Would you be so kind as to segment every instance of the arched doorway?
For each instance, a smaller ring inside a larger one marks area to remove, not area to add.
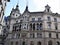
[[[41,44],[40,40],[37,44],[37,45],[41,45]]]
[[[48,41],[48,45],[52,45],[52,41]]]

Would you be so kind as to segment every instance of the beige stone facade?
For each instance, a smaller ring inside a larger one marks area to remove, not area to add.
[[[19,6],[17,4],[15,9],[14,8],[12,9],[10,16],[8,16],[8,21],[6,22],[7,26],[9,26],[7,27],[8,28],[8,35],[4,41],[5,41],[5,45],[60,45],[60,14],[57,13],[52,13],[52,11],[50,10],[50,6],[48,5],[45,6],[45,10],[43,12],[30,12],[28,11],[28,6],[27,5],[25,11],[23,12],[23,14],[20,13]],[[9,27],[9,28],[8,27]]]

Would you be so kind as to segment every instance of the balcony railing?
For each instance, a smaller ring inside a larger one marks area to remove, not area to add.
[[[43,20],[36,20],[34,21],[29,21],[32,22],[43,22]]]

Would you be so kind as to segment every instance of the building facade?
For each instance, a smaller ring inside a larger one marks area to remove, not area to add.
[[[42,12],[31,12],[28,10],[28,6],[26,6],[26,8],[24,12],[23,13],[22,15],[20,12],[19,7],[17,4],[15,10],[13,7],[11,13],[10,12],[10,16],[8,16],[6,22],[5,21],[6,25],[7,28],[3,29],[6,30],[3,32],[7,31],[8,33],[6,39],[4,41],[6,42],[3,44],[8,45],[60,45],[60,14],[56,13],[54,13],[50,10],[50,6],[48,5],[45,6],[45,10]]]

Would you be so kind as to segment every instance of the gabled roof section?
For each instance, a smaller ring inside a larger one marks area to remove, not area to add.
[[[44,12],[47,13],[52,13],[51,8],[50,10],[51,7],[47,4],[45,7],[45,8]]]
[[[12,7],[12,12],[18,11],[19,12],[20,12],[19,7],[19,5],[17,4],[15,9],[13,8]]]

